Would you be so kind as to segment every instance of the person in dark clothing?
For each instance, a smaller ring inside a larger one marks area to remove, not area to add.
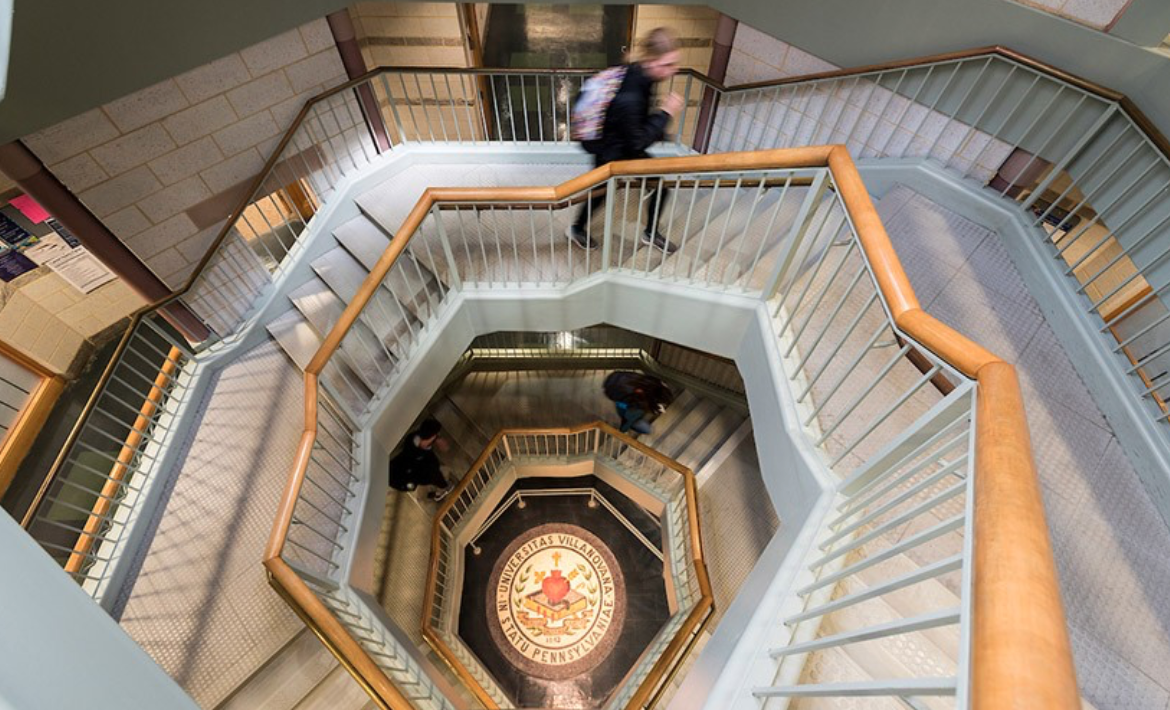
[[[594,168],[614,161],[647,158],[647,148],[665,137],[667,125],[683,108],[683,98],[672,92],[655,111],[651,108],[654,86],[677,73],[680,55],[677,38],[667,28],[656,28],[639,43],[641,58],[629,65],[619,88],[608,105],[600,138],[582,143],[583,147],[594,156]],[[652,191],[648,198],[649,206],[646,225],[642,233],[642,242],[670,253],[677,249],[657,229],[659,212],[669,192],[662,184],[648,184]],[[596,249],[599,244],[588,234],[587,224],[591,217],[605,202],[604,197],[596,197],[584,205],[566,234],[581,248]]]
[[[403,444],[401,450],[389,463],[389,484],[391,488],[401,491],[413,491],[419,486],[434,486],[435,490],[427,496],[436,501],[440,500],[450,491],[450,486],[441,470],[440,460],[434,450],[437,446],[442,426],[437,420],[428,418],[407,439]]]
[[[618,371],[611,374],[607,379],[604,387],[606,396],[613,400],[620,421],[619,429],[623,434],[632,430],[639,434],[649,434],[651,430],[651,422],[675,399],[669,388],[659,379],[649,375],[632,372]]]

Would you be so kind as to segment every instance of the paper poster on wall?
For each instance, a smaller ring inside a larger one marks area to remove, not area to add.
[[[52,260],[68,255],[72,250],[61,236],[54,234],[50,234],[39,240],[34,244],[24,249],[23,253],[37,264],[48,266]]]
[[[32,237],[32,235],[8,216],[0,213],[0,240],[10,246],[16,246],[21,244]]]
[[[49,218],[50,214],[37,202],[27,195],[20,195],[10,201],[10,204],[18,210],[30,221],[34,224],[39,224]]]
[[[34,246],[27,249],[24,253],[39,264],[47,266],[62,277],[68,283],[83,293],[88,293],[115,279],[115,275],[83,247],[71,248],[60,235],[53,234],[42,239]]]
[[[0,280],[7,282],[11,281],[21,275],[36,268],[37,264],[23,254],[7,248],[3,253],[0,253]]]
[[[59,222],[54,218],[50,217],[46,219],[45,224],[52,229],[63,238],[67,245],[71,248],[75,248],[80,246],[80,241]]]

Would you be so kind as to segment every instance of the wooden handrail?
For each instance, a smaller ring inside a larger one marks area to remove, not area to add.
[[[414,710],[413,704],[407,699],[328,608],[287,563],[278,557],[265,560],[264,565],[270,576],[270,584],[280,592],[292,608],[325,644],[330,651],[361,685],[382,704],[392,710]]]
[[[504,428],[495,434],[461,480],[446,497],[433,518],[431,541],[431,556],[424,595],[422,618],[422,633],[424,638],[446,662],[485,707],[494,710],[499,706],[458,659],[430,622],[434,603],[442,540],[442,521],[460,496],[472,482],[480,469],[508,436],[540,435],[567,436],[592,431],[611,436],[674,471],[683,478],[689,520],[688,529],[700,592],[700,597],[682,625],[626,706],[626,710],[640,709],[654,693],[664,675],[674,666],[680,651],[690,646],[690,637],[710,619],[714,606],[713,593],[705,564],[698,511],[697,487],[692,470],[604,422],[598,421],[569,427],[533,428]]]
[[[113,506],[113,501],[130,469],[130,464],[143,441],[144,433],[155,415],[168,388],[168,383],[172,381],[177,370],[177,362],[182,355],[178,348],[172,346],[151,387],[121,448],[109,475],[91,509],[81,535],[76,542],[64,568],[69,573],[79,573],[96,540],[96,536],[104,518]]]
[[[1024,407],[1014,367],[998,361],[980,369],[976,426],[975,529],[971,706],[975,710],[1001,710],[1005,708],[1040,708],[1075,709],[1081,707],[1054,561],[1046,527],[1039,483],[1034,469]]]
[[[976,458],[973,580],[972,709],[998,710],[1017,707],[1074,710],[1080,706],[1066,623],[1030,444],[1026,418],[1014,367],[943,323],[922,311],[874,207],[844,147],[838,146],[829,160],[838,191],[856,228],[858,238],[898,328],[957,369],[978,382],[976,422]]]

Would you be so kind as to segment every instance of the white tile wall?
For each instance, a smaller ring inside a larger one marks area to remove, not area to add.
[[[180,287],[203,254],[198,251],[215,239],[204,235],[211,225],[193,223],[186,211],[254,177],[305,101],[346,79],[327,21],[319,19],[134,93],[23,138],[27,145],[118,237],[127,242],[169,286]]]

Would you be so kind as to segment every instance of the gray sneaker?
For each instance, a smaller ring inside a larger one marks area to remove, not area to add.
[[[591,250],[595,250],[599,247],[598,243],[581,228],[575,224],[569,226],[566,231],[566,236],[570,238],[576,245],[584,249]]]

